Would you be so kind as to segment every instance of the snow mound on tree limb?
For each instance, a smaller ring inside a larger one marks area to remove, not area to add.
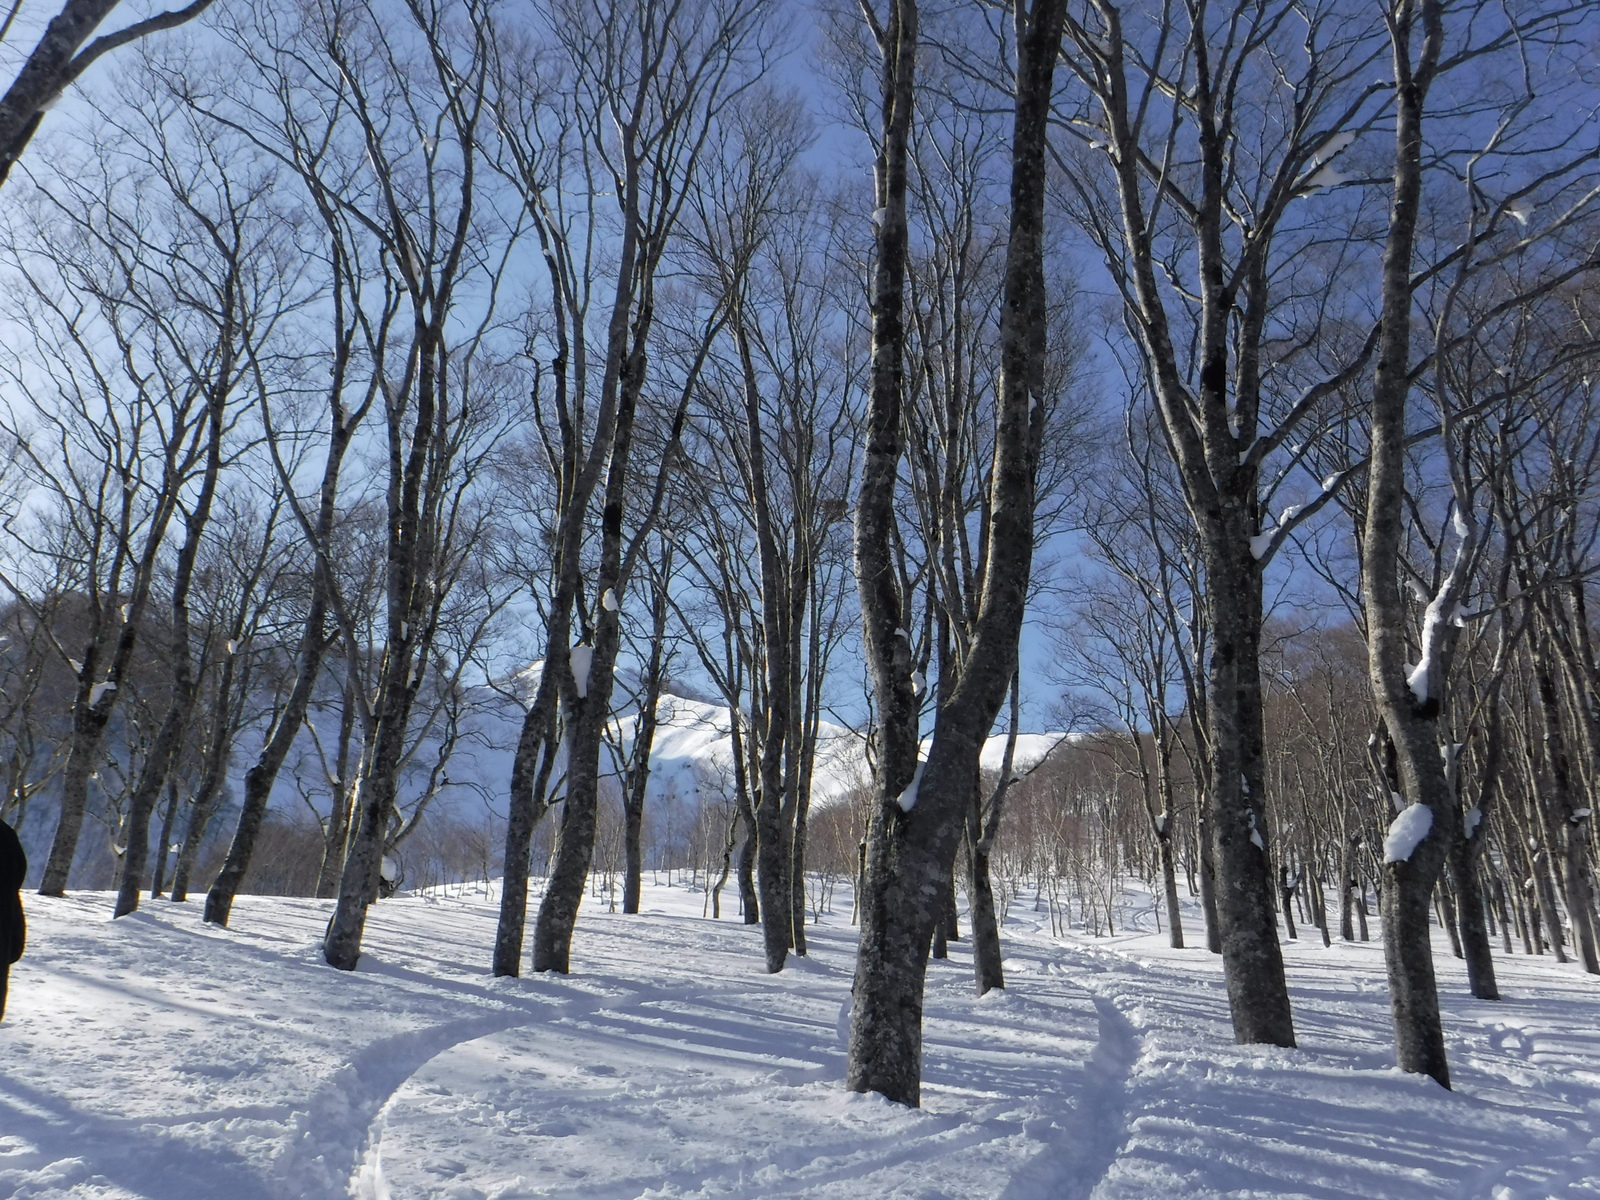
[[[1387,829],[1384,844],[1384,863],[1408,861],[1416,848],[1432,829],[1433,817],[1431,809],[1425,804],[1413,803],[1402,809]]]

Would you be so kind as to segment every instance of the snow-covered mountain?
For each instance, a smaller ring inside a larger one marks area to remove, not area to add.
[[[656,705],[657,724],[651,752],[647,803],[674,797],[681,800],[720,792],[731,796],[734,788],[732,719],[728,706],[676,691],[663,692]],[[494,689],[482,688],[474,698],[471,736],[463,738],[449,769],[451,780],[500,801],[504,796],[525,707],[511,696],[530,697],[537,684],[540,665],[536,664]],[[842,801],[870,779],[862,735],[847,727],[823,720],[819,725],[811,799],[819,808]],[[620,670],[612,701],[615,709],[608,750],[601,767],[612,777],[619,775],[636,737],[640,710],[634,698],[640,690],[636,678]],[[1062,733],[1019,734],[1012,767],[1020,775],[1035,767],[1064,739]],[[981,757],[984,770],[998,771],[1002,765],[1006,736],[991,736]]]
[[[663,692],[656,705],[657,725],[652,745],[647,803],[672,797],[682,799],[734,789],[732,719],[728,706],[675,692]],[[539,663],[495,689],[477,689],[473,699],[472,733],[457,750],[449,772],[452,781],[474,787],[499,800],[504,797],[525,706],[505,693],[528,698],[537,684]],[[820,722],[812,800],[821,806],[842,800],[867,778],[862,739],[854,730],[829,722]],[[608,744],[602,759],[602,770],[611,778],[619,775],[637,736],[640,708],[632,698],[639,691],[636,679],[620,671]]]

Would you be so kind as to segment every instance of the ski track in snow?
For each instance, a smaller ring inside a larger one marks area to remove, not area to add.
[[[813,952],[774,977],[762,974],[758,930],[701,919],[700,893],[655,886],[640,918],[605,913],[592,897],[581,915],[571,976],[492,980],[486,972],[498,906],[478,901],[405,897],[373,908],[361,969],[342,975],[321,964],[318,940],[330,902],[242,897],[229,931],[199,925],[199,907],[154,903],[132,918],[109,922],[109,895],[30,900],[30,953],[13,973],[12,1008],[0,1030],[0,1200],[337,1200],[507,1200],[536,1196],[629,1200],[897,1199],[1122,1200],[1155,1197],[1439,1197],[1451,1200],[1567,1200],[1600,1196],[1600,989],[1573,964],[1496,955],[1504,1001],[1471,1000],[1458,963],[1437,955],[1455,1093],[1394,1070],[1379,947],[1321,943],[1314,931],[1285,947],[1300,1049],[1233,1046],[1218,960],[1201,950],[1168,950],[1146,892],[1129,889],[1115,937],[1054,939],[1032,901],[1014,904],[1004,930],[1008,990],[974,998],[966,943],[929,968],[922,1110],[843,1092],[845,1012],[855,949],[847,897],[810,935]]]

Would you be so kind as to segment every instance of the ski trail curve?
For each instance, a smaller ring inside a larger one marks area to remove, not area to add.
[[[1098,1038],[1084,1066],[1084,1086],[1065,1128],[1029,1131],[1051,1143],[1050,1147],[1014,1176],[1000,1200],[1087,1200],[1115,1162],[1126,1137],[1127,1084],[1140,1053],[1139,1036],[1111,999],[1100,995],[1080,978],[1072,982],[1088,994],[1095,1008]],[[1080,970],[1096,975],[1106,969],[1089,958],[1073,964]]]

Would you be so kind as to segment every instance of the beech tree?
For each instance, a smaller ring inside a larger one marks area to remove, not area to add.
[[[305,299],[292,260],[276,242],[292,239],[263,182],[236,144],[172,111],[170,96],[152,71],[125,83],[142,101],[99,123],[90,158],[75,177],[54,176],[37,184],[32,221],[53,227],[33,245],[13,243],[30,306],[24,318],[36,333],[31,366],[16,362],[17,379],[36,398],[31,425],[11,428],[37,485],[59,505],[66,524],[50,550],[35,545],[36,561],[58,554],[79,565],[67,584],[87,596],[91,618],[83,647],[59,647],[79,681],[60,818],[41,888],[60,895],[72,864],[99,749],[147,619],[170,614],[172,691],[120,834],[125,851],[118,916],[135,907],[148,852],[148,822],[185,732],[195,691],[187,613],[189,587],[224,461],[240,413],[275,369],[269,360],[279,323]],[[168,529],[175,520],[185,530],[164,590]],[[38,536],[19,510],[10,528],[26,545]],[[74,400],[39,393],[38,367]]]
[[[1447,8],[1437,0],[1401,0],[1388,13],[1396,114],[1391,206],[1383,259],[1380,336],[1372,389],[1365,530],[1362,545],[1362,584],[1373,691],[1393,762],[1393,789],[1403,802],[1385,840],[1381,907],[1398,1060],[1402,1069],[1427,1074],[1447,1088],[1450,1082],[1429,943],[1428,903],[1461,819],[1453,785],[1455,750],[1440,721],[1456,624],[1482,544],[1476,505],[1454,428],[1464,415],[1456,405],[1449,357],[1459,341],[1450,310],[1477,271],[1523,254],[1533,241],[1553,235],[1586,213],[1599,193],[1588,176],[1593,154],[1585,151],[1544,162],[1541,175],[1484,214],[1471,203],[1462,236],[1434,271],[1416,273],[1430,142],[1425,126],[1431,93],[1449,70],[1497,51],[1509,53],[1529,34],[1558,38],[1566,15],[1552,10],[1481,31],[1466,26],[1454,41]],[[1405,456],[1409,402],[1419,374],[1432,369],[1440,439],[1449,471],[1455,550],[1430,594],[1413,660],[1399,569],[1406,500]],[[1530,81],[1525,92],[1506,105],[1478,148],[1462,152],[1468,188],[1497,158],[1514,159],[1524,152],[1522,121],[1536,100]],[[1445,277],[1434,334],[1422,371],[1412,362],[1412,328],[1421,283],[1435,275]],[[1531,233],[1523,232],[1532,211],[1517,221],[1511,208],[1543,187],[1559,196],[1560,213]],[[1570,813],[1557,723],[1548,725],[1558,806]],[[1541,292],[1597,264],[1591,251],[1588,261],[1561,265],[1533,287]],[[1594,944],[1584,904],[1573,925]]]
[[[537,326],[553,345],[551,396],[541,400],[542,446],[557,495],[551,520],[554,550],[546,615],[544,667],[520,737],[513,767],[505,860],[508,872],[495,951],[495,973],[518,974],[526,906],[527,862],[533,827],[550,804],[546,787],[559,749],[566,780],[555,859],[535,929],[534,970],[567,971],[574,925],[593,851],[603,732],[608,721],[620,633],[618,613],[656,515],[677,438],[670,439],[654,473],[657,483],[630,536],[623,523],[640,468],[632,459],[655,321],[655,284],[719,119],[760,73],[767,51],[767,4],[705,0],[687,5],[649,3],[625,9],[576,0],[553,6],[546,25],[552,61],[558,61],[566,86],[551,94],[532,60],[501,59],[495,113],[504,169],[519,186],[549,273],[548,322]],[[589,253],[602,221],[616,248],[609,278]],[[576,212],[563,186],[575,178],[607,180],[603,195],[586,183]],[[595,503],[599,503],[598,559],[592,579],[585,578]],[[690,387],[685,383],[670,425],[680,430]],[[589,326],[591,304],[605,311],[602,336]],[[692,351],[687,377],[697,374],[704,350]]]
[[[904,347],[903,296],[907,249],[906,179],[919,17],[914,0],[892,0],[882,20],[868,4],[862,7],[883,58],[882,128],[874,174],[878,221],[872,300],[871,366],[865,451],[855,518],[855,550],[866,646],[877,717],[875,795],[870,816],[846,1086],[915,1106],[920,1098],[921,1006],[927,956],[978,775],[978,758],[1014,674],[1033,552],[1036,468],[1043,429],[1048,316],[1043,267],[1047,129],[1066,6],[1047,0],[1014,10],[1016,68],[1008,237],[1000,328],[1000,383],[978,616],[958,681],[939,708],[926,763],[918,764],[919,721],[905,626],[909,598],[901,594],[893,560],[895,491],[903,442]]]
[[[188,5],[135,21],[114,32],[88,41],[118,4],[118,0],[67,0],[59,14],[49,21],[33,50],[27,55],[10,86],[0,98],[0,185],[6,180],[11,169],[40,126],[44,115],[94,61],[111,51],[163,30],[175,28],[197,17],[210,6],[212,0],[196,0]],[[17,0],[0,23],[0,43],[9,35],[23,5]]]

